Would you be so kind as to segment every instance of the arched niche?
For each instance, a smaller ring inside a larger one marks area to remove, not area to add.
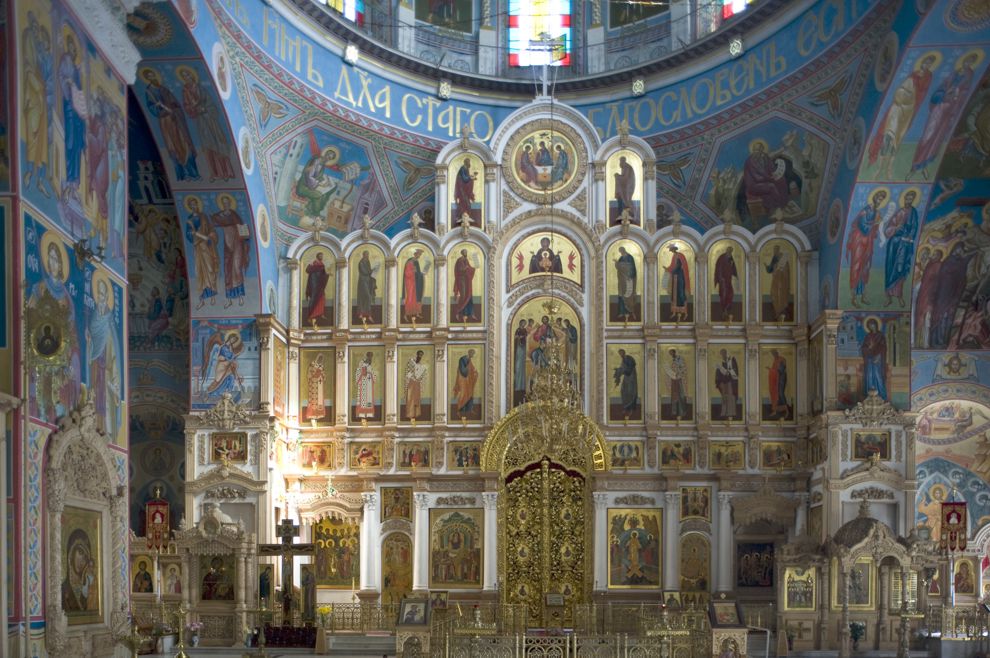
[[[59,429],[50,436],[46,450],[45,489],[47,504],[47,574],[46,646],[49,656],[109,656],[114,654],[114,645],[129,634],[127,578],[127,491],[121,482],[114,454],[107,445],[111,439],[96,427],[98,421],[94,403],[90,398],[61,421]]]

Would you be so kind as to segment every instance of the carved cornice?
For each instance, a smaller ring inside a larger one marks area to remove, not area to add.
[[[845,410],[844,415],[847,422],[856,423],[868,428],[873,428],[890,425],[897,425],[907,427],[913,426],[914,420],[904,415],[889,403],[878,395],[877,391],[871,390],[868,394],[866,399],[856,404],[853,409]]]
[[[895,493],[890,490],[874,486],[869,486],[858,489],[851,492],[850,497],[853,500],[895,500]]]
[[[267,490],[267,482],[256,480],[249,474],[239,468],[220,465],[215,467],[197,479],[185,483],[185,491],[189,494],[196,494],[204,492],[208,489],[221,485],[236,485],[254,493],[262,493]]]
[[[135,10],[140,0],[71,0],[70,5],[88,33],[99,43],[103,54],[128,85],[134,84],[138,64],[141,59],[140,53],[127,34],[127,15]]]

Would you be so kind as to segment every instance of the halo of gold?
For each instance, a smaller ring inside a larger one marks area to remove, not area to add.
[[[150,73],[156,80],[161,81],[161,76],[158,70],[152,67],[147,66],[140,68],[139,75],[140,80],[146,80],[146,75]]]
[[[50,246],[54,244],[58,250],[61,261],[62,269],[62,274],[60,281],[64,283],[67,280],[69,272],[69,262],[66,248],[58,234],[53,231],[47,231],[42,237],[40,245],[40,253],[43,266],[48,275],[54,277],[54,273],[48,270],[48,253]]]
[[[231,210],[236,209],[238,206],[236,198],[232,194],[224,192],[226,193],[221,193],[216,196],[217,207],[222,209],[222,202],[224,198],[230,199],[231,203]]]
[[[65,23],[62,28],[62,39],[63,47],[67,48],[67,44],[71,41],[75,43],[76,49],[76,53],[73,61],[77,64],[81,54],[80,51],[80,42],[78,37],[72,28]]]
[[[202,210],[203,206],[202,199],[198,195],[192,194],[186,197],[183,202],[183,206],[188,212],[193,212],[189,205],[193,198],[199,202],[200,210]]]
[[[915,194],[915,201],[917,202],[921,197],[921,192],[919,188],[914,186],[904,189],[898,199],[898,206],[901,207],[903,206],[905,197],[908,193],[913,191]]]
[[[920,69],[920,63],[929,57],[933,57],[934,62],[928,70],[935,70],[940,66],[943,60],[943,56],[941,52],[936,50],[932,50],[924,53],[917,59],[914,65],[914,70],[916,71]]]
[[[864,317],[862,323],[863,328],[868,330],[868,325],[871,320],[876,321],[878,330],[882,332],[883,328],[883,323],[880,317],[876,314],[872,314]]]
[[[510,138],[503,152],[502,163],[503,171],[508,172],[504,180],[511,190],[527,201],[538,204],[548,204],[551,200],[562,200],[572,195],[580,186],[585,179],[588,162],[587,150],[583,139],[573,127],[557,119],[544,118],[529,122],[517,129]],[[525,143],[531,139],[540,139],[539,133],[548,133],[571,147],[572,160],[569,164],[569,172],[565,179],[547,188],[537,188],[525,183],[516,175],[518,159]]]
[[[193,68],[187,65],[178,65],[175,70],[176,77],[181,81],[183,72],[189,72],[192,77],[194,82],[199,83],[199,75],[197,71]]]
[[[872,203],[874,198],[878,192],[884,192],[886,196],[885,199],[888,200],[890,199],[890,189],[884,186],[880,186],[870,191],[867,196],[868,203]]]
[[[333,146],[327,146],[321,150],[321,158],[325,158],[326,164],[331,165],[335,164],[339,161],[340,153],[339,149]]]
[[[974,55],[976,56],[976,60],[972,66],[975,68],[981,64],[985,56],[985,54],[983,50],[979,48],[974,48],[963,54],[955,63],[955,69],[959,69],[962,62],[968,57]]]
[[[113,309],[115,301],[113,287],[110,279],[106,272],[100,269],[94,269],[91,282],[91,291],[94,302],[97,298],[98,283],[102,282],[106,285],[107,293],[107,302],[108,308]]]
[[[940,483],[936,483],[929,488],[929,494],[933,500],[937,500],[941,502],[946,500],[948,492],[946,485]]]
[[[758,144],[762,144],[764,148],[764,152],[769,153],[770,150],[768,142],[764,139],[758,138],[751,141],[748,147],[749,153],[754,153],[754,147]]]

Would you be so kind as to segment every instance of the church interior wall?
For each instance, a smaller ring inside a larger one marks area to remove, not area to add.
[[[593,501],[605,520],[648,510],[665,540],[647,586],[628,589],[612,576],[605,526],[595,540],[594,589],[618,597],[733,589],[755,607],[776,595],[760,574],[739,575],[741,557],[779,549],[805,527],[820,541],[857,515],[862,500],[898,535],[923,527],[937,533],[939,503],[955,496],[969,503],[972,559],[986,555],[990,414],[986,272],[988,64],[986,34],[943,5],[845,3],[851,11],[828,18],[822,1],[742,54],[670,83],[650,78],[646,96],[606,99],[594,93],[527,105],[528,99],[433,98],[431,84],[369,62],[342,64],[336,43],[311,41],[299,23],[244,0],[238,13],[213,0],[139,9],[129,32],[143,58],[132,84],[65,3],[0,3],[0,48],[14,53],[18,119],[8,117],[6,76],[0,83],[0,213],[13,313],[4,313],[0,365],[12,360],[10,391],[27,400],[6,447],[8,622],[21,655],[45,652],[43,463],[48,437],[79,402],[91,398],[121,481],[130,484],[132,531],[142,533],[141,508],[161,486],[176,526],[192,527],[212,515],[265,543],[286,517],[303,521],[303,540],[346,527],[355,563],[332,579],[320,553],[311,563],[321,603],[442,586],[465,600],[494,595],[494,490],[481,480],[479,453],[489,428],[518,404],[532,370],[532,343],[516,362],[514,332],[521,318],[540,326],[540,304],[553,295],[574,330],[549,328],[556,340],[577,339],[573,356],[586,411],[604,430],[612,465]],[[520,182],[515,154],[528,121],[543,121],[571,141],[575,182],[549,203]],[[866,469],[869,437],[834,414],[859,409],[871,388],[900,411],[917,413],[917,431],[891,428],[883,479]],[[801,507],[792,526],[725,524],[733,499],[756,493],[762,476]],[[225,397],[251,414],[243,462],[212,442],[221,429],[204,420]],[[458,576],[437,572],[432,545],[462,522],[474,532],[479,551]],[[605,32],[619,32],[603,60],[619,67],[634,40],[672,28],[669,15],[649,16],[629,30],[610,2]],[[671,290],[672,253],[684,254],[691,282],[681,308]],[[562,261],[554,277],[528,271],[544,236]],[[327,275],[322,312],[312,316],[311,268],[320,252]],[[299,41],[314,60],[289,60],[275,33]],[[364,304],[361,260],[367,250],[378,285]],[[457,270],[473,268],[471,305],[458,298]],[[455,192],[464,159],[476,193],[466,204]],[[727,300],[723,254],[735,253],[735,289]],[[754,168],[776,168],[773,189],[756,189]],[[426,49],[445,27],[418,25],[415,36]],[[182,126],[161,119],[161,106],[183,107]],[[804,488],[793,476],[818,464],[817,454],[827,459]],[[363,364],[374,376],[368,400],[359,394]],[[785,277],[770,273],[777,252],[790,267]],[[237,481],[231,490],[216,489],[223,468]],[[623,158],[637,182],[625,196]],[[727,384],[718,373],[734,362],[738,378]],[[406,268],[418,258],[421,278]]]

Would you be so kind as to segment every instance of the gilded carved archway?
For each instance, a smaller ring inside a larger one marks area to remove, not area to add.
[[[510,412],[491,431],[482,450],[482,469],[500,474],[499,517],[499,574],[505,603],[527,605],[530,625],[545,627],[564,625],[572,621],[573,605],[589,601],[593,582],[593,512],[591,502],[590,476],[593,472],[608,470],[608,454],[602,434],[597,424],[581,412],[574,401],[555,396],[523,404]]]

